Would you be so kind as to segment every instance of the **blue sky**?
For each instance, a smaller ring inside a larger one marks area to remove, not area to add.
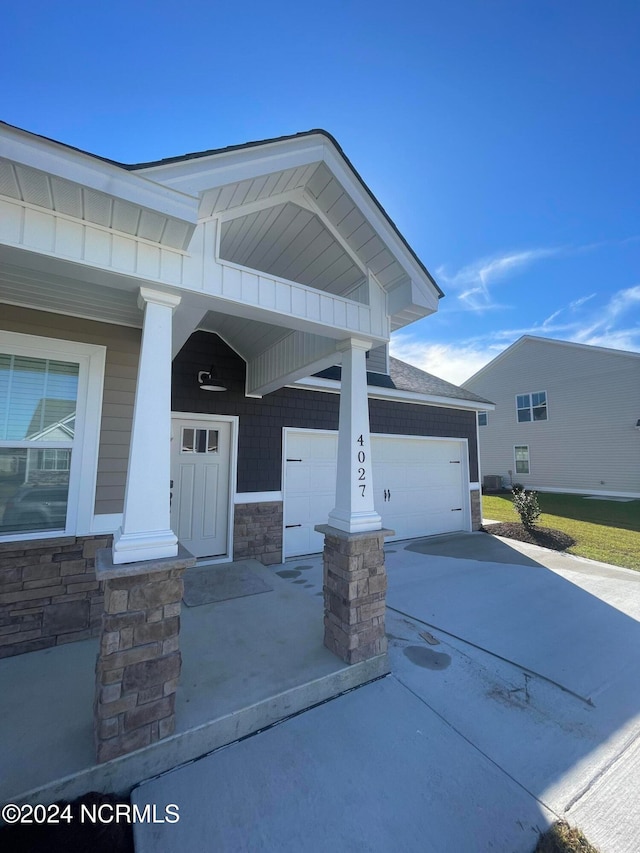
[[[117,161],[139,162],[320,127],[330,131],[446,293],[438,313],[396,335],[392,353],[458,384],[524,333],[640,351],[640,4],[635,0],[432,0],[289,2],[128,2],[99,3],[26,0],[3,8],[3,49],[0,56],[0,119]]]

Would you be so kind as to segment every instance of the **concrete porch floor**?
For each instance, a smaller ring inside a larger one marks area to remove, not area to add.
[[[98,645],[97,639],[69,644],[0,661],[0,801],[5,802],[51,802],[58,799],[72,799],[88,791],[123,792],[142,781],[198,757],[390,671],[386,655],[361,664],[347,666],[323,646],[323,601],[306,582],[297,586],[291,582],[291,571],[301,572],[290,564],[266,567],[256,561],[242,561],[274,589],[268,592],[190,608],[183,605],[181,628],[182,672],[176,700],[177,725],[175,735],[122,758],[96,766],[93,739],[94,670]],[[318,557],[313,557],[313,574],[318,585]]]

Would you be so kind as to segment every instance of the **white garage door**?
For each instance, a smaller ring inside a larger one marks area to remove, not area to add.
[[[417,437],[371,435],[375,508],[382,518],[383,526],[395,530],[394,539],[404,539],[470,529],[466,453],[466,441]],[[334,507],[337,446],[337,433],[287,430],[285,436],[285,474],[284,485],[285,557],[321,552],[325,538],[314,531],[314,525],[327,523],[328,514]]]

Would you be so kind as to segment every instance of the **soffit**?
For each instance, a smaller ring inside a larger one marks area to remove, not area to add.
[[[220,255],[224,259],[283,278],[336,294],[347,294],[366,280],[361,270],[354,262],[343,246],[325,226],[316,214],[290,201],[223,222],[221,230]]]
[[[253,263],[235,258],[237,262],[274,275],[278,275],[335,293],[344,293],[365,279],[355,262],[356,257],[362,268],[370,269],[383,287],[391,287],[409,274],[324,162],[318,162],[234,182],[203,192],[200,208],[200,216],[214,216],[238,210],[238,218],[226,219],[223,227],[224,257],[230,260],[237,247],[236,239],[243,241],[243,252],[248,256],[250,240],[254,238],[266,245],[266,239],[271,240],[271,253],[267,259],[260,256],[265,246],[257,245]],[[245,215],[242,206],[263,202],[274,198],[274,208],[265,207]],[[294,249],[298,260],[286,274],[276,269],[288,268]],[[295,231],[296,243],[292,248],[287,241]],[[276,267],[265,266],[265,262],[278,258]],[[289,203],[281,199],[288,194],[293,198]],[[314,267],[301,277],[304,270],[313,263]],[[297,221],[292,222],[294,211]],[[268,236],[263,227],[269,228]]]
[[[182,249],[187,245],[193,231],[192,224],[146,208],[97,190],[23,164],[13,163],[5,159],[0,159],[0,194],[74,218],[175,248]]]
[[[291,333],[290,329],[256,321],[235,317],[214,312],[208,312],[198,326],[199,330],[216,333],[246,361],[256,357],[268,348]]]
[[[75,316],[122,325],[141,327],[143,315],[137,304],[137,291],[121,290],[57,275],[47,271],[30,270],[9,264],[1,264],[0,269],[0,301],[12,304],[71,316]]]

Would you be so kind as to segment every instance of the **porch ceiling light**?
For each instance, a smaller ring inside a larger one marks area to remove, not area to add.
[[[201,390],[210,391],[226,391],[227,389],[219,380],[212,364],[210,371],[200,371],[198,374],[198,382]]]

